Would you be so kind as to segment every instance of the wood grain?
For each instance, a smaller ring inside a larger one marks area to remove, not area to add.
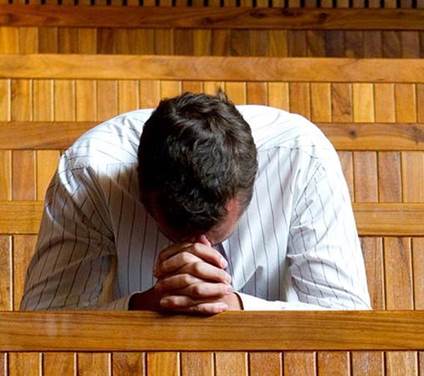
[[[30,54],[26,55],[0,55],[0,78],[14,78],[99,79],[192,80],[218,80],[297,82],[357,82],[354,94],[360,99],[359,93],[365,95],[368,104],[372,97],[372,82],[409,83],[424,83],[424,61],[420,59],[361,59],[339,58],[286,58],[264,57],[190,56],[166,56],[156,55],[138,56],[134,55],[50,54]],[[392,72],[398,72],[394,76]]]
[[[10,114],[11,92],[11,81],[7,79],[0,79],[0,120],[2,121],[6,121],[10,120]]]
[[[403,202],[424,202],[424,153],[414,152],[402,152],[402,171],[403,193]]]
[[[306,376],[314,376],[317,374],[316,365],[316,353],[312,352],[284,352],[284,376],[295,376],[299,375]]]
[[[424,238],[412,238],[412,256],[413,262],[414,286],[414,304],[416,310],[424,310]]]
[[[289,86],[290,110],[290,112],[302,114],[304,117],[311,118],[311,108],[310,103],[311,105],[310,94],[310,83],[290,83]]]
[[[289,109],[289,88],[288,83],[280,82],[269,82],[268,85],[268,105],[274,107],[282,109],[288,111]]]
[[[402,202],[402,192],[401,169],[401,152],[378,152],[378,178],[379,200],[381,202]]]
[[[76,354],[63,352],[50,352],[43,354],[43,376],[52,376],[59,375],[68,376],[72,376],[76,374],[76,367],[77,363]]]
[[[0,25],[7,26],[55,26],[66,27],[155,28],[206,28],[261,29],[320,29],[327,30],[331,29],[340,30],[423,30],[422,18],[424,13],[420,10],[404,9],[400,10],[392,9],[286,9],[282,12],[277,8],[256,8],[228,6],[224,8],[208,7],[182,7],[177,13],[171,12],[165,7],[111,7],[104,6],[88,7],[82,7],[75,13],[73,6],[61,5],[59,11],[57,6],[49,5],[32,5],[30,9],[24,5],[2,5],[0,7]]]
[[[332,102],[331,100],[332,108],[332,121],[340,123],[352,122],[353,118],[352,92],[352,85],[350,84],[333,83],[331,86]]]
[[[350,356],[348,352],[318,352],[317,357],[318,374],[326,376],[350,376]]]
[[[331,85],[328,83],[310,83],[311,99],[311,118],[313,122],[332,122],[332,115],[331,110],[332,106],[331,91]]]
[[[179,353],[173,352],[147,352],[147,376],[158,376],[163,375],[176,376],[180,376],[180,358]]]
[[[381,352],[360,352],[355,351],[351,353],[352,365],[352,376],[367,376],[371,375],[376,376],[384,376],[385,374],[384,354]]]
[[[393,123],[396,121],[395,100],[394,88],[394,84],[386,83],[381,84],[374,84],[375,104],[375,121],[378,122]]]
[[[215,372],[216,376],[248,376],[248,360],[247,353],[241,352],[215,352]]]
[[[282,353],[276,352],[265,352],[267,353],[259,352],[249,352],[249,376],[259,376],[263,375],[272,376],[279,376],[283,374],[283,362]]]
[[[36,200],[44,200],[45,194],[48,186],[57,168],[60,156],[60,152],[56,150],[40,150],[36,152]]]
[[[377,168],[377,153],[373,152],[358,152],[353,152],[354,172],[354,176],[355,202],[378,202],[378,191]]]
[[[12,200],[12,152],[9,150],[0,150],[0,200]]]
[[[397,122],[409,123],[413,123],[417,121],[416,104],[416,89],[415,85],[411,84],[396,84],[395,87],[396,118]]]
[[[13,273],[12,268],[12,237],[10,236],[0,235],[0,276],[1,274],[0,283],[0,311],[8,311],[13,309],[12,302],[13,301],[12,296],[13,281],[12,280]]]
[[[214,376],[214,354],[209,352],[182,352],[181,355],[181,366],[182,376]]]
[[[36,167],[35,152],[30,150],[14,150],[12,153],[12,200],[35,200],[36,196]]]
[[[322,351],[339,350],[395,350],[410,351],[424,348],[424,311],[307,311],[232,312],[228,312],[207,318],[170,315],[170,316],[149,312],[99,312],[76,311],[72,312],[54,312],[32,313],[0,312],[0,351],[88,351],[92,352],[107,351],[165,351],[165,353],[149,353],[147,363],[152,367],[155,358],[160,363],[175,366],[177,359],[175,353],[167,354],[167,351],[271,351],[295,350],[299,351],[318,350]],[[284,367],[290,365],[285,356]],[[246,356],[237,355],[240,361]],[[232,335],[228,336],[230,328]]]
[[[8,353],[8,376],[39,376],[40,374],[39,370],[40,370],[41,357],[40,354],[32,352],[33,353]]]
[[[104,353],[77,353],[77,376],[101,376],[109,374],[110,364],[110,354]]]
[[[145,370],[146,366],[145,357],[145,353],[127,352],[114,352],[112,355],[112,375],[116,376],[137,375],[141,376],[145,376]]]
[[[374,107],[374,88],[372,84],[353,84],[353,116],[354,122],[374,122],[375,117],[374,116],[375,112]]]

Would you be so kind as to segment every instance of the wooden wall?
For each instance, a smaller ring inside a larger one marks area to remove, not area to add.
[[[236,104],[253,103],[267,104],[302,114],[318,124],[328,135],[338,150],[351,193],[360,230],[373,308],[380,310],[424,310],[424,68],[420,59],[424,54],[424,28],[391,30],[389,24],[382,24],[380,29],[302,29],[275,27],[256,29],[230,28],[169,28],[166,24],[153,28],[94,27],[88,20],[86,27],[47,26],[41,22],[24,26],[8,25],[11,21],[0,19],[0,311],[17,310],[23,289],[24,274],[34,248],[43,197],[62,150],[86,129],[119,113],[142,107],[154,107],[162,97],[174,96],[186,90],[213,93],[221,86]],[[424,375],[424,354],[416,351],[402,352],[311,351],[263,354],[251,353],[119,353],[20,353],[0,354],[0,375],[55,374],[60,367],[81,374],[125,374],[129,368],[149,375],[190,374],[190,363],[195,362],[205,374],[228,375],[264,374],[305,375]],[[353,7],[419,8],[424,6],[421,0],[405,1],[296,1],[271,3],[274,7],[289,6]],[[144,73],[142,55],[183,55],[188,58],[173,72],[177,60],[164,59],[171,73],[166,77],[151,69]],[[192,56],[237,57],[226,66],[237,68],[232,79],[226,77],[221,60],[205,60],[202,70],[215,72],[208,79],[201,75],[187,79],[196,63]],[[280,73],[296,62],[287,57],[305,57],[299,64],[307,64],[287,77]],[[110,78],[101,77],[101,67],[109,66]],[[357,58],[340,65],[334,57]],[[242,5],[268,6],[268,2],[259,1]],[[255,67],[272,67],[260,70],[262,79],[255,76]],[[76,73],[80,61],[88,61],[80,73]],[[204,2],[193,0],[190,4],[203,6]],[[251,57],[264,57],[261,63]],[[238,5],[234,1],[223,5]],[[134,67],[126,72],[122,67]]]

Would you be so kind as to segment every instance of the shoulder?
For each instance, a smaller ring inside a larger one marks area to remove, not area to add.
[[[70,166],[76,168],[83,168],[87,167],[95,170],[100,169],[105,166],[116,164],[130,164],[137,163],[137,152],[141,133],[145,122],[151,114],[152,109],[134,111],[122,114],[104,122],[93,128],[81,136],[70,148],[66,150],[64,156],[67,160]]]

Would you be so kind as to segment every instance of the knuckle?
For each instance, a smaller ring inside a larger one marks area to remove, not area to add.
[[[200,284],[196,285],[194,285],[192,289],[192,295],[197,298],[202,296],[204,292],[203,290],[204,290]]]
[[[192,278],[190,274],[186,273],[185,273],[181,275],[182,282],[186,285],[188,285],[192,283]]]
[[[202,262],[195,262],[192,267],[194,272],[198,274],[202,272],[203,268]]]

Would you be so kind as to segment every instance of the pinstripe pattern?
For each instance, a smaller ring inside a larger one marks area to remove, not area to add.
[[[345,309],[365,309],[370,306],[362,255],[357,235],[347,187],[334,149],[317,128],[301,116],[264,106],[238,106],[239,110],[251,126],[257,147],[259,168],[252,200],[233,234],[223,242],[220,249],[229,262],[228,270],[233,279],[233,286],[241,296],[245,309],[313,309],[320,308]],[[121,115],[102,124],[83,135],[61,158],[57,172],[47,192],[45,209],[35,255],[28,268],[24,297],[20,307],[25,310],[75,308],[126,309],[131,294],[148,289],[155,284],[152,270],[156,257],[170,242],[162,233],[139,201],[136,175],[138,143],[143,124],[151,114],[151,110],[140,110]]]

